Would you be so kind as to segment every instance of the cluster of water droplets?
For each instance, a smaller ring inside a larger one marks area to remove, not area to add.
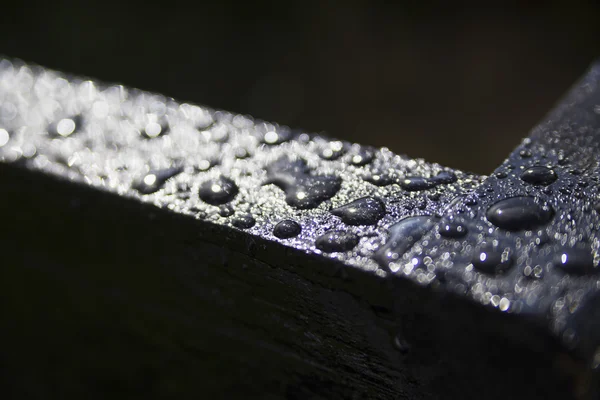
[[[455,171],[374,148],[321,137],[252,118],[174,101],[161,95],[64,76],[51,71],[3,60],[0,64],[0,160],[49,173],[126,196],[215,224],[227,225],[302,250],[318,253],[381,275],[396,274],[435,288],[443,287],[505,312],[547,313],[556,333],[568,332],[568,317],[578,309],[584,294],[600,288],[600,280],[588,278],[597,274],[600,219],[598,172],[592,146],[585,163],[576,161],[552,142],[537,144],[527,140],[489,179]]]
[[[119,86],[103,85],[93,81],[67,77],[44,69],[2,61],[0,68],[0,159],[5,162],[20,162],[28,167],[59,175],[214,223],[227,225],[272,239],[300,249],[322,253],[364,268],[386,273],[373,259],[378,247],[386,240],[388,228],[404,217],[434,211],[453,198],[477,186],[482,178],[393,154],[388,149],[378,149],[325,138],[243,116],[177,102],[165,97]]]

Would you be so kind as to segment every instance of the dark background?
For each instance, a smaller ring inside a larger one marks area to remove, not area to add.
[[[490,173],[600,53],[600,7],[591,3],[567,1],[527,2],[527,6],[508,6],[458,9],[454,3],[423,6],[418,2],[385,3],[376,1],[348,0],[341,2],[244,2],[232,1],[184,3],[166,2],[116,2],[95,0],[76,3],[43,1],[3,2],[0,18],[4,33],[0,38],[0,53],[60,70],[163,93],[181,100],[203,104],[314,131],[325,131],[331,136],[378,146],[386,146],[397,152],[480,173]]]

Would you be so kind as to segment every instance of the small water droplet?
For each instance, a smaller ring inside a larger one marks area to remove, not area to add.
[[[363,166],[368,164],[372,162],[375,157],[375,153],[372,149],[361,147],[356,150],[350,155],[350,164],[357,166]]]
[[[166,120],[162,119],[158,120],[152,120],[147,123],[142,131],[142,136],[148,139],[156,138],[163,135],[167,134],[169,130],[169,126]]]
[[[268,131],[264,134],[262,139],[263,143],[270,145],[275,145],[280,144],[287,141],[291,139],[291,131],[283,129],[282,130],[276,131],[272,130]]]
[[[219,208],[219,215],[222,217],[228,217],[234,214],[235,211],[234,210],[232,206],[228,204],[224,204],[226,205],[221,205]]]
[[[554,170],[543,166],[535,166],[529,168],[522,173],[521,178],[525,182],[536,185],[542,185],[546,186],[556,181],[557,180],[557,176]]]
[[[553,265],[565,273],[578,276],[595,274],[598,273],[599,269],[594,267],[592,254],[589,250],[577,248],[562,249],[555,257]]]
[[[471,196],[467,196],[464,201],[464,204],[468,206],[474,206],[478,204],[478,202],[475,196],[473,195],[469,195]]]
[[[298,236],[301,232],[301,226],[297,222],[287,219],[289,220],[283,220],[276,224],[272,233],[277,237],[281,239],[286,239]]]
[[[478,270],[487,274],[496,274],[504,272],[511,268],[513,264],[513,258],[510,249],[506,249],[502,251],[491,244],[481,244],[476,250],[472,259],[473,266]]]
[[[395,261],[403,254],[407,251],[433,227],[438,218],[430,216],[412,216],[404,219],[393,225],[388,229],[389,233],[389,237],[385,244],[374,254],[373,259],[378,262],[381,266],[388,266],[391,262]]]
[[[496,203],[489,208],[486,214],[487,219],[493,224],[500,228],[511,231],[526,230],[531,229],[548,222],[554,214],[554,211],[550,204],[541,200],[526,196],[514,197],[502,200]]]
[[[239,147],[234,150],[234,154],[237,159],[245,159],[251,156],[250,152],[245,148],[241,147]]]
[[[506,172],[502,171],[498,171],[500,172],[496,172],[495,175],[498,179],[504,179],[508,176]]]
[[[375,225],[385,214],[385,207],[381,200],[371,197],[365,197],[331,210],[332,214],[341,218],[344,223],[350,225]]]
[[[326,160],[335,160],[337,159],[346,153],[346,147],[344,143],[340,141],[331,141],[320,151],[319,156]]]
[[[439,231],[440,235],[449,238],[457,238],[464,237],[468,232],[467,227],[464,225],[455,221],[448,221],[443,223],[439,227]]]
[[[529,150],[524,149],[519,152],[519,155],[523,158],[530,158],[532,155],[531,151]]]
[[[140,179],[136,180],[132,185],[132,189],[133,188],[142,194],[150,194],[155,192],[159,190],[163,187],[167,180],[176,175],[182,172],[183,168],[179,167],[170,168],[150,171]]]
[[[8,131],[4,129],[0,129],[0,147],[2,147],[7,144],[10,138],[10,135]]]
[[[211,205],[220,205],[231,201],[238,194],[238,186],[230,179],[222,176],[218,178],[208,180],[201,184],[199,191],[199,196],[202,200]]]
[[[400,334],[397,334],[393,339],[393,344],[396,349],[401,353],[403,354],[407,354],[410,350],[410,345],[404,339]]]
[[[335,231],[330,231],[319,237],[315,243],[316,248],[326,253],[337,252],[344,252],[352,250],[358,243],[359,239],[354,233],[337,230]]]
[[[232,224],[233,226],[239,229],[247,229],[252,228],[255,224],[256,222],[252,215],[248,214],[244,214],[239,216],[234,219],[233,218]]]
[[[339,190],[341,186],[341,179],[332,175],[312,175],[305,161],[301,159],[293,161],[286,157],[282,157],[267,167],[267,180],[264,184],[274,184],[283,190],[286,195],[286,201],[289,205],[299,209],[306,209],[315,208],[324,201],[333,197]]]
[[[79,131],[82,124],[82,120],[81,116],[73,116],[75,117],[64,118],[54,123],[49,126],[48,131],[52,136],[59,137],[67,137]]]
[[[423,177],[407,177],[400,181],[400,185],[404,190],[411,191],[419,191],[428,189],[433,188],[436,184],[428,179]]]
[[[389,185],[395,182],[394,178],[391,174],[384,172],[375,171],[368,175],[363,178],[363,179],[368,182],[380,187]]]
[[[559,153],[561,154],[558,154],[557,159],[559,165],[564,165],[568,164],[569,160],[563,153]]]

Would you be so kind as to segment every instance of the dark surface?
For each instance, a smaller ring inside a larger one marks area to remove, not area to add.
[[[443,295],[399,279],[384,280],[352,268],[225,227],[194,220],[135,201],[0,164],[0,177],[6,190],[1,205],[15,211],[3,219],[0,241],[12,254],[1,270],[3,319],[9,322],[1,333],[6,345],[0,356],[1,379],[4,396],[16,399],[83,398],[176,398],[399,399],[507,399],[572,399],[572,379],[581,379],[579,368],[555,341],[535,327],[510,315],[497,315],[454,296]]]
[[[338,2],[299,2],[231,1],[163,3],[97,0],[85,1],[3,1],[0,22],[6,33],[0,36],[0,54],[25,59],[51,68],[158,92],[183,100],[241,113],[312,131],[326,130],[333,137],[379,146],[386,146],[396,153],[425,158],[455,168],[486,174],[493,170],[600,53],[599,6],[594,2],[567,0],[472,6],[461,10],[454,2],[391,2],[358,0]]]

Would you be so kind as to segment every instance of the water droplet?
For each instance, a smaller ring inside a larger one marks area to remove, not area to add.
[[[395,182],[394,178],[390,173],[384,172],[375,171],[368,175],[363,178],[363,179],[368,182],[380,187],[389,185]]]
[[[471,196],[467,196],[464,201],[464,204],[468,206],[474,206],[478,204],[478,202],[475,196],[473,195],[469,195]]]
[[[67,137],[75,133],[80,129],[82,124],[82,120],[81,116],[75,116],[68,118],[64,118],[54,123],[49,126],[48,131],[52,136],[61,137]]]
[[[530,150],[524,150],[526,149],[519,151],[519,155],[523,158],[528,158],[532,156],[532,154]]]
[[[371,197],[365,197],[331,210],[332,214],[341,218],[344,223],[350,225],[375,225],[385,214],[385,207],[381,200]]]
[[[475,252],[472,261],[474,267],[480,271],[489,274],[496,274],[504,272],[511,268],[513,264],[513,258],[510,249],[501,250],[491,244],[482,244]]]
[[[250,152],[245,148],[241,147],[239,147],[234,150],[234,154],[237,159],[245,159],[251,156]]]
[[[487,219],[492,223],[500,228],[512,231],[525,230],[532,229],[540,225],[548,222],[554,214],[554,211],[550,204],[532,197],[522,196],[502,200],[496,203],[489,208],[486,214]]]
[[[292,220],[282,220],[274,227],[273,234],[277,237],[282,239],[286,239],[294,237],[299,235],[301,231],[301,226],[296,222]]]
[[[457,238],[464,237],[468,232],[467,228],[466,226],[455,221],[448,221],[443,223],[439,227],[439,233],[443,236],[449,238]]]
[[[182,172],[183,168],[179,167],[170,168],[150,171],[140,179],[136,180],[132,185],[132,189],[133,188],[142,194],[150,194],[155,192],[159,190],[163,187],[167,180],[176,175]]]
[[[457,181],[457,175],[450,171],[440,171],[436,176],[432,177],[429,179],[431,183],[438,184],[449,184],[453,183]]]
[[[577,248],[562,249],[556,256],[553,264],[555,267],[568,274],[581,276],[584,275],[589,275],[598,273],[599,269],[594,267],[592,254],[589,250]]]
[[[318,238],[315,243],[315,246],[320,250],[327,253],[334,252],[344,252],[352,250],[357,245],[359,240],[358,236],[350,232],[338,231],[337,230],[328,232]]]
[[[394,347],[403,354],[407,354],[410,350],[410,345],[404,340],[402,336],[398,334],[394,337],[393,342]]]
[[[2,147],[7,144],[10,138],[10,135],[8,131],[4,129],[0,129],[0,147]]]
[[[255,224],[256,222],[252,215],[248,214],[244,214],[233,219],[232,224],[235,227],[239,229],[247,229],[252,228]]]
[[[234,214],[234,212],[235,212],[232,206],[228,204],[224,204],[226,205],[221,205],[219,208],[219,215],[222,217],[228,217]]]
[[[220,205],[231,201],[238,194],[238,186],[230,179],[222,176],[215,179],[211,179],[201,184],[199,191],[200,198],[207,203],[213,205]]]
[[[389,235],[387,242],[374,254],[373,258],[382,266],[388,266],[390,262],[396,261],[398,258],[412,247],[416,241],[420,240],[435,224],[437,217],[427,216],[413,216],[404,219],[393,225],[388,229]]]
[[[508,176],[506,172],[502,171],[498,171],[500,172],[495,173],[495,176],[499,179],[504,179]]]
[[[264,144],[273,145],[280,144],[287,141],[291,139],[291,132],[288,130],[282,130],[278,131],[270,130],[265,133],[262,140]]]
[[[142,131],[142,136],[148,139],[155,138],[167,134],[169,130],[169,126],[165,119],[159,120],[152,120],[147,123]]]
[[[342,156],[346,151],[346,147],[343,142],[339,141],[332,141],[327,144],[319,153],[320,157],[326,160],[335,160]]]
[[[356,150],[350,155],[350,163],[356,166],[363,166],[368,164],[374,160],[375,154],[374,150],[367,148],[361,147]]]
[[[213,167],[216,163],[216,162],[217,161],[204,159],[205,160],[199,160],[194,166],[194,170],[197,172],[201,172],[206,171]]]
[[[312,175],[304,160],[300,159],[293,161],[286,157],[282,157],[267,167],[267,180],[264,184],[274,184],[283,190],[286,195],[286,202],[291,206],[300,209],[306,209],[315,208],[324,201],[333,197],[339,190],[341,186],[341,179],[332,175]]]
[[[436,184],[428,179],[423,177],[408,177],[400,181],[400,186],[404,189],[408,191],[419,191],[428,189],[433,188]]]
[[[535,166],[529,168],[522,173],[521,178],[525,182],[536,185],[542,185],[546,186],[556,181],[557,177],[556,173],[552,169],[542,166]]]

